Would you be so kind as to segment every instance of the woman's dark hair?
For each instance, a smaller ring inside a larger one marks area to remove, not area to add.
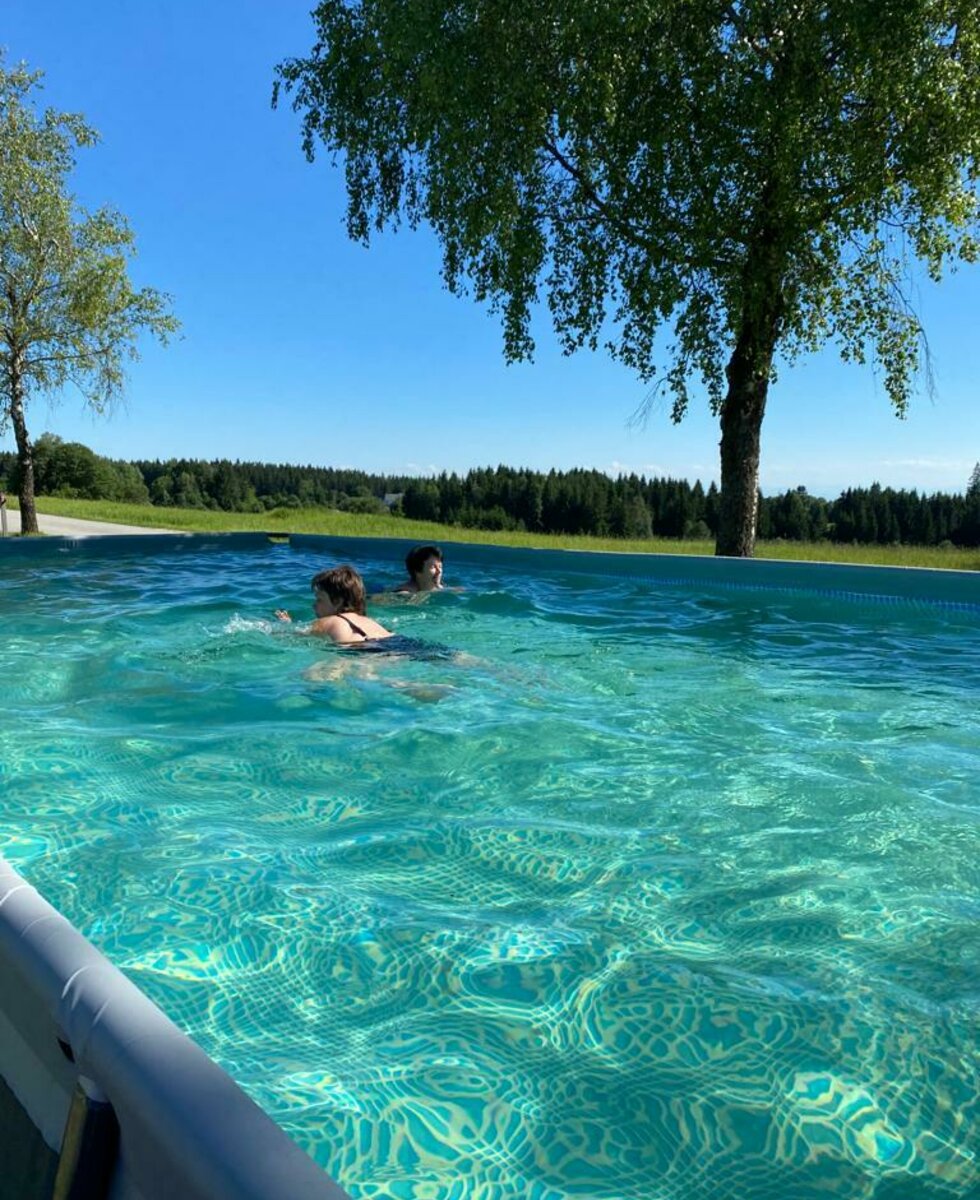
[[[347,564],[318,573],[312,580],[312,589],[324,592],[333,600],[339,603],[343,611],[352,611],[359,615],[366,615],[366,595],[363,580],[357,570]]]
[[[434,545],[419,545],[410,550],[405,559],[406,566],[409,576],[413,578],[423,567],[428,558],[434,557],[441,562],[443,558],[441,549]]]

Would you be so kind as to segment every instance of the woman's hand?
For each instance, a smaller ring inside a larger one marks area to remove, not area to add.
[[[279,620],[285,622],[290,622],[293,620],[287,610],[279,609],[275,611],[274,616]]]

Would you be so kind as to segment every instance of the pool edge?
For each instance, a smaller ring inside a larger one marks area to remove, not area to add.
[[[79,1087],[91,1081],[111,1105],[118,1123],[119,1145],[106,1195],[154,1200],[350,1200],[347,1195],[236,1083],[4,860],[0,859],[0,1077],[50,1151],[57,1156],[63,1145],[61,1131]],[[51,1157],[38,1151],[41,1174],[35,1195],[42,1196]]]

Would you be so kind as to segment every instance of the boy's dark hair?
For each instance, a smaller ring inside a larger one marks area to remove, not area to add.
[[[326,593],[331,599],[340,603],[343,611],[352,611],[359,615],[366,615],[366,595],[363,580],[357,570],[347,564],[320,572],[312,580],[312,588]]]
[[[420,571],[428,558],[434,557],[441,562],[443,558],[442,550],[436,545],[421,545],[413,548],[407,555],[405,561],[407,571],[410,577],[414,579],[415,575]]]

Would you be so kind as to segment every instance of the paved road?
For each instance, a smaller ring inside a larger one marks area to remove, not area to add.
[[[41,533],[54,536],[64,536],[76,538],[99,535],[144,535],[179,532],[172,530],[133,526],[50,515],[38,513],[38,521]],[[6,514],[8,535],[19,533],[20,528],[20,512],[8,510]]]

